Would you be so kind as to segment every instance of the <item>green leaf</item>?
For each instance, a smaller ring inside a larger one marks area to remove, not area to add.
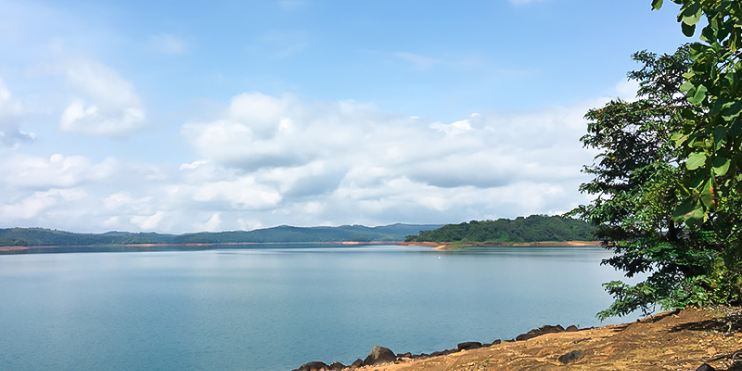
[[[674,143],[676,147],[680,147],[687,140],[689,136],[688,135],[681,132],[675,132],[670,138]]]
[[[728,171],[730,167],[731,160],[725,157],[721,156],[716,156],[712,162],[714,173],[717,176],[724,176]]]
[[[728,134],[732,136],[737,136],[742,135],[742,121],[738,120],[734,123],[733,123],[730,129]]]
[[[683,34],[688,37],[692,37],[694,35],[695,31],[695,24],[691,25],[689,25],[684,22],[681,24]]]
[[[704,214],[703,208],[700,202],[692,199],[688,199],[682,203],[675,209],[673,213],[673,217],[676,222],[683,222],[689,226],[697,226],[701,224],[703,220]]]
[[[662,7],[663,3],[663,0],[653,0],[652,2],[652,6],[653,10],[658,10]]]
[[[689,26],[694,26],[700,19],[702,15],[702,10],[700,2],[695,2],[683,10],[682,14],[683,18],[682,19],[683,23]]]
[[[737,100],[737,101],[725,108],[721,110],[722,118],[726,121],[732,121],[734,118],[739,117],[742,112],[742,100]]]
[[[687,94],[687,99],[691,104],[698,105],[702,103],[706,97],[707,88],[703,85],[699,85],[690,89]]]
[[[707,157],[704,152],[694,152],[689,155],[686,164],[686,168],[689,170],[695,170],[705,165]]]
[[[695,85],[691,81],[687,81],[680,86],[680,91],[687,92],[692,89]]]
[[[721,126],[717,126],[715,130],[714,129],[713,137],[715,145],[715,149],[718,150],[721,148],[722,143],[726,140],[727,136],[727,128],[723,126],[719,125]]]

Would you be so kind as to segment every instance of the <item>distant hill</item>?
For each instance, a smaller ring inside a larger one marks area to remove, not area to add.
[[[0,246],[79,246],[138,244],[174,244],[197,243],[270,243],[293,242],[329,242],[352,241],[366,242],[379,241],[402,241],[408,235],[441,227],[441,225],[428,225],[394,224],[389,226],[369,227],[357,225],[334,227],[297,227],[285,226],[249,231],[218,232],[214,233],[208,232],[178,235],[151,233],[110,232],[99,234],[76,233],[40,228],[18,228],[0,229]]]
[[[581,220],[558,216],[533,215],[528,217],[519,217],[514,220],[504,219],[466,222],[459,224],[450,224],[434,230],[421,231],[419,234],[407,236],[405,242],[464,242],[519,243],[547,241],[551,242],[574,241],[587,241],[594,240],[593,229],[589,224]]]

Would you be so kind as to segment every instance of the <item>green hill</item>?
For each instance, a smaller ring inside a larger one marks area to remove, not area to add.
[[[250,231],[208,232],[178,235],[150,233],[109,232],[101,234],[92,234],[76,233],[40,228],[18,228],[0,229],[0,246],[82,246],[105,245],[143,244],[225,243],[270,243],[293,242],[329,242],[352,241],[366,242],[375,241],[401,241],[408,235],[437,228],[442,225],[428,225],[394,224],[389,226],[369,227],[357,225],[334,227],[298,227],[284,226]]]
[[[519,217],[514,220],[504,219],[466,222],[459,224],[450,224],[434,230],[422,231],[416,235],[410,235],[405,238],[405,242],[468,242],[515,243],[548,241],[552,242],[571,241],[587,241],[594,240],[593,229],[588,223],[580,220],[558,216],[551,216],[533,215],[528,217]]]

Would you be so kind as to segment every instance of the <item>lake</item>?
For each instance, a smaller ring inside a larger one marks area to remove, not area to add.
[[[310,361],[351,363],[357,358],[364,358],[375,344],[400,352],[426,353],[451,348],[464,341],[490,342],[496,339],[509,339],[545,324],[601,326],[594,314],[612,303],[600,284],[623,276],[599,262],[612,254],[598,247],[510,247],[476,248],[460,251],[438,251],[427,248],[391,246],[365,246],[270,245],[193,251],[0,255],[0,370],[290,370]],[[615,323],[632,321],[635,317],[613,319]]]

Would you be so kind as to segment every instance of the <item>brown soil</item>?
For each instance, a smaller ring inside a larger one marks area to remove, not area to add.
[[[466,247],[477,246],[486,247],[509,246],[600,246],[602,241],[556,241],[554,242],[535,242],[513,243],[508,243],[504,242],[500,243],[478,243],[462,244],[457,246]],[[417,246],[432,247],[439,250],[444,250],[453,249],[453,243],[447,242],[403,242],[396,245],[405,246]]]
[[[357,370],[400,371],[544,370],[695,370],[705,362],[718,370],[737,369],[740,363],[732,367],[732,357],[742,362],[742,352],[735,357],[735,352],[742,350],[742,333],[740,327],[742,316],[738,308],[719,308],[715,309],[689,309],[677,312],[667,312],[632,323],[570,332],[564,332],[542,335],[525,341],[509,342],[473,350],[467,350],[447,355],[419,360],[400,359],[398,363],[363,367]],[[561,356],[575,350],[583,352],[584,357],[574,362],[564,365],[557,359]]]

